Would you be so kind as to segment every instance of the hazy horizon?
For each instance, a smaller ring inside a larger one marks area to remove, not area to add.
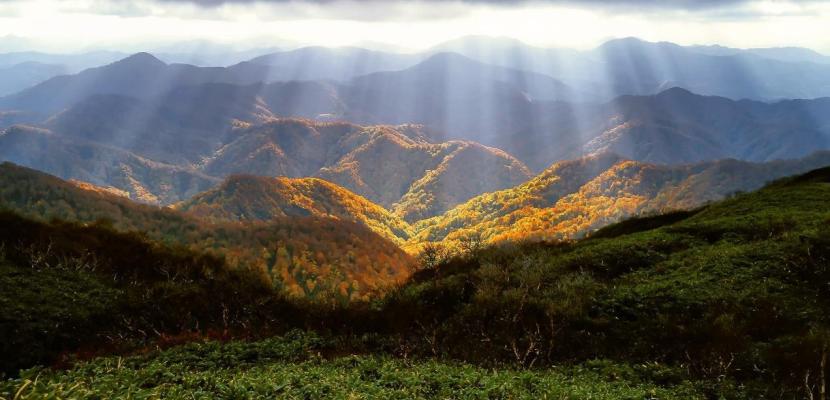
[[[145,51],[245,51],[259,49],[290,49],[308,46],[344,47],[351,46],[398,52],[418,52],[448,41],[469,36],[482,36],[515,39],[536,47],[587,50],[613,39],[634,37],[653,42],[665,41],[685,45],[718,45],[737,48],[801,47],[830,55],[830,40],[826,34],[826,22],[830,16],[830,4],[818,1],[739,1],[712,2],[631,0],[619,2],[595,0],[581,2],[564,0],[524,1],[470,0],[443,2],[428,0],[414,2],[362,0],[303,0],[299,1],[225,0],[143,0],[130,2],[121,0],[0,0],[0,52],[33,51],[72,53],[102,50],[130,52]]]

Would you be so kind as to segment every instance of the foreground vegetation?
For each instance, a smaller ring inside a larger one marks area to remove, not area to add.
[[[268,314],[281,311],[279,298],[254,275],[242,270],[229,269],[219,259],[152,243],[140,235],[118,233],[105,226],[87,226],[58,222],[46,224],[25,219],[13,214],[0,213],[0,293],[0,372],[11,373],[22,367],[58,361],[73,350],[110,351],[139,345],[167,334],[199,330],[216,336],[234,330],[267,329],[272,318]]]
[[[488,248],[470,247],[465,254],[449,258],[436,257],[405,284],[373,301],[343,304],[304,302],[280,296],[242,270],[225,268],[223,260],[162,246],[140,235],[115,234],[108,227],[36,222],[6,213],[1,241],[6,247],[0,280],[12,290],[0,294],[0,325],[6,374],[17,376],[16,369],[88,358],[81,350],[94,346],[102,354],[133,354],[152,345],[163,347],[182,341],[245,338],[249,343],[203,343],[130,357],[97,359],[66,370],[30,370],[3,385],[7,397],[73,390],[64,397],[116,397],[128,391],[174,396],[186,391],[225,398],[265,395],[304,397],[456,397],[537,398],[546,392],[555,398],[749,398],[802,399],[826,396],[828,346],[830,329],[830,169],[822,169],[692,211],[630,220],[608,227],[579,242],[513,244]],[[317,333],[278,339],[265,339],[297,328]],[[39,349],[40,357],[29,357],[25,349]]]
[[[160,352],[126,358],[116,357],[102,358],[67,371],[29,370],[18,379],[0,383],[0,394],[12,398],[208,398],[235,399],[264,398],[341,399],[525,398],[544,399],[704,399],[705,385],[685,380],[682,373],[657,364],[628,366],[596,361],[581,366],[534,371],[507,369],[493,370],[462,363],[425,360],[404,360],[382,355],[346,355],[329,358],[319,355],[335,345],[313,335],[294,332],[288,336],[254,343],[195,343]]]

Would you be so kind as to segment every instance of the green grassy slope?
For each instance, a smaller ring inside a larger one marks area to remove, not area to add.
[[[235,399],[263,398],[312,399],[434,399],[438,398],[471,399],[642,399],[646,398],[673,399],[705,399],[704,385],[683,379],[678,372],[659,365],[632,366],[595,362],[578,367],[553,369],[541,371],[491,370],[459,362],[409,361],[382,356],[345,356],[325,358],[318,355],[330,344],[313,335],[294,334],[255,343],[200,343],[142,356],[103,358],[68,371],[28,371],[19,379],[0,383],[0,395],[23,398],[208,398]]]

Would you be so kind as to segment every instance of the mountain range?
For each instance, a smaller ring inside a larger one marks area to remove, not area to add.
[[[570,87],[569,95],[590,101],[606,101],[621,95],[642,95],[653,94],[677,85],[699,94],[767,101],[789,98],[813,98],[830,96],[830,57],[802,47],[738,49],[719,46],[682,46],[667,42],[649,42],[635,38],[612,39],[593,49],[583,51],[535,47],[513,39],[478,36],[469,36],[449,41],[417,53],[397,53],[353,47],[328,48],[324,47],[306,47],[268,52],[267,48],[240,51],[227,46],[203,42],[186,43],[155,49],[154,54],[173,65],[192,64],[207,67],[225,67],[239,71],[256,71],[266,66],[267,73],[251,75],[267,82],[282,81],[322,80],[347,82],[355,78],[379,72],[404,70],[432,57],[444,53],[454,53],[493,66],[547,76],[543,80],[558,79]],[[71,73],[106,64],[125,57],[123,52],[100,51],[80,54],[52,54],[33,52],[0,53],[0,68],[7,68],[24,63],[47,64]],[[15,81],[12,77],[0,76],[0,87],[8,86]],[[56,73],[40,75],[50,79]],[[561,97],[562,93],[545,93]],[[0,95],[14,93],[9,89]],[[25,84],[20,81],[18,91]]]
[[[533,47],[516,40],[473,36],[457,39],[438,46],[442,50],[455,52],[486,63],[547,74],[562,80],[571,86],[583,88],[583,93],[590,93],[594,99],[607,100],[622,95],[642,95],[653,94],[671,87],[680,86],[696,93],[726,97],[736,100],[747,99],[770,101],[782,99],[827,97],[830,93],[830,58],[811,50],[802,48],[772,48],[738,49],[716,46],[682,46],[668,42],[650,42],[635,38],[624,38],[610,40],[593,49],[582,51]]]
[[[476,195],[517,185],[533,175],[524,164],[502,151],[470,142],[457,141],[432,143],[425,139],[422,127],[417,125],[364,127],[346,123],[323,123],[292,119],[272,119],[259,125],[245,124],[225,130],[194,129],[191,137],[182,129],[177,136],[162,129],[150,130],[156,135],[138,139],[133,136],[121,137],[118,123],[110,130],[84,129],[74,124],[73,112],[66,112],[51,122],[55,130],[17,125],[0,132],[0,158],[55,174],[66,179],[77,179],[125,191],[134,199],[154,204],[169,204],[183,200],[233,174],[298,177],[317,176],[338,184],[395,211],[400,217],[411,220],[437,215]],[[109,108],[117,104],[112,98],[100,98]],[[205,143],[214,134],[215,141]],[[119,147],[126,141],[130,146]]]
[[[324,80],[263,83],[279,76],[271,64],[284,65],[313,57],[345,58],[342,62],[356,62],[357,48],[337,52],[314,48],[274,54],[226,68],[167,64],[148,54],[138,54],[109,65],[53,79],[0,100],[0,109],[18,116],[3,124],[26,122],[87,135],[110,135],[109,143],[160,162],[191,165],[230,139],[226,131],[236,120],[257,124],[273,117],[299,117],[325,121],[348,121],[364,125],[417,123],[429,127],[429,141],[468,140],[504,150],[538,172],[554,162],[602,151],[613,151],[638,161],[686,163],[730,157],[753,161],[800,157],[828,147],[828,102],[826,98],[765,102],[696,95],[686,89],[667,88],[654,95],[623,95],[604,102],[579,102],[586,88],[568,85],[544,74],[493,66],[453,53],[437,53],[419,62],[411,57],[399,65],[415,64],[400,70],[370,73],[343,81]],[[181,135],[192,138],[191,144],[172,154],[164,154]],[[626,45],[650,48],[648,43],[629,40],[606,44],[610,48]],[[376,65],[392,67],[393,60]],[[367,59],[385,58],[368,53]],[[823,64],[811,63],[818,68],[829,68]],[[339,63],[325,62],[334,69]],[[682,47],[683,54],[693,51]]]
[[[205,396],[287,397],[354,396],[362,391],[394,398],[452,398],[463,387],[467,397],[537,398],[541,392],[559,398],[825,398],[830,323],[830,57],[805,48],[735,48],[615,39],[588,50],[540,48],[507,38],[465,37],[410,54],[351,47],[244,48],[197,40],[133,54],[112,52],[60,55],[31,52],[0,54],[0,399],[83,395],[121,399],[142,388],[160,398],[198,391]],[[174,14],[187,18],[218,17],[213,26],[233,26],[232,14],[266,12],[264,5],[214,0],[176,5]],[[332,7],[323,0],[285,7],[308,17],[334,15],[357,4]],[[110,11],[162,15],[165,5],[117,8]],[[416,9],[392,7],[407,14],[376,27],[401,27]],[[721,11],[683,8],[689,15],[725,17]],[[355,27],[385,9],[356,18]]]
[[[274,52],[225,67],[209,67],[165,62],[149,53],[139,53],[102,66],[52,78],[0,99],[0,159],[52,174],[68,182],[34,178],[87,195],[105,196],[108,204],[176,215],[175,228],[153,216],[130,217],[124,226],[124,230],[177,231],[191,225],[201,227],[188,236],[187,245],[211,247],[207,226],[220,226],[233,233],[218,246],[224,256],[255,264],[272,274],[277,256],[254,255],[246,235],[262,235],[303,249],[297,257],[318,258],[303,274],[335,275],[331,266],[344,264],[349,272],[334,281],[356,281],[361,293],[380,289],[384,281],[407,275],[409,254],[432,242],[455,246],[473,233],[489,244],[513,240],[568,240],[587,235],[606,224],[639,214],[694,208],[737,191],[752,190],[771,180],[830,164],[830,97],[822,97],[829,65],[818,54],[796,49],[734,49],[651,43],[635,39],[614,40],[588,52],[534,48],[515,41],[466,38],[417,54],[397,54],[354,48],[329,49],[316,47]],[[323,253],[310,232],[336,228],[344,224],[344,233],[359,230],[360,245],[338,235],[331,245],[358,249],[375,273],[358,279],[357,253],[346,261]],[[283,264],[279,274],[295,293],[311,290]],[[88,222],[100,217],[124,221],[124,216],[86,212],[82,218],[65,210],[60,215]],[[300,233],[298,239],[262,233],[279,225]],[[298,220],[312,221],[308,231],[297,227]],[[67,208],[91,207],[74,201]],[[39,64],[23,70],[36,74]],[[369,248],[383,248],[375,258]],[[389,263],[392,272],[377,272]]]
[[[336,288],[344,281],[355,296],[381,289],[385,284],[409,276],[409,258],[401,252],[418,253],[427,243],[437,243],[452,249],[474,234],[484,245],[509,241],[569,240],[587,236],[601,227],[630,217],[692,209],[743,191],[754,190],[776,179],[830,165],[830,152],[819,152],[802,159],[757,163],[734,160],[724,160],[676,166],[660,165],[629,160],[610,152],[557,163],[526,182],[506,189],[486,192],[435,216],[407,221],[396,209],[390,210],[337,184],[318,178],[257,177],[249,175],[232,175],[217,185],[164,209],[134,203],[125,197],[133,195],[112,187],[101,187],[78,181],[68,182],[7,163],[0,168],[4,189],[0,194],[0,206],[39,218],[57,218],[82,222],[106,220],[125,231],[139,230],[167,243],[180,243],[195,249],[212,248],[238,264],[257,265],[265,275],[293,288],[291,293],[300,294],[310,291],[304,280],[325,275]],[[351,249],[348,261],[344,261],[342,249]],[[331,246],[339,249],[330,254],[320,251]],[[274,273],[279,256],[286,259]],[[301,271],[292,276],[295,266],[303,264]],[[328,238],[324,245],[315,235]],[[389,265],[388,273],[377,269]],[[365,276],[364,267],[374,271]],[[261,245],[265,252],[253,251]]]
[[[770,103],[698,95],[677,87],[647,96],[624,95],[603,103],[578,103],[538,99],[529,93],[531,87],[540,92],[569,91],[557,81],[540,75],[485,64],[451,53],[439,53],[409,68],[392,72],[377,72],[352,79],[349,84],[331,81],[259,82],[270,68],[253,62],[226,68],[206,68],[165,63],[148,54],[138,54],[112,64],[53,79],[0,101],[15,111],[6,111],[8,123],[35,121],[29,125],[15,125],[0,131],[0,158],[70,179],[75,179],[127,193],[132,199],[164,206],[186,200],[234,174],[298,178],[319,177],[341,186],[385,208],[409,224],[439,216],[474,197],[517,186],[556,162],[611,152],[632,161],[675,165],[706,162],[729,158],[757,162],[799,158],[830,147],[830,99],[787,100]],[[358,125],[334,120],[374,121],[383,125]],[[483,81],[491,82],[483,92],[474,89]],[[443,84],[445,69],[453,84]]]

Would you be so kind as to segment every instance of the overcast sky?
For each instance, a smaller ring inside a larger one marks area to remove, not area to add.
[[[202,40],[236,44],[240,47],[290,47],[312,44],[335,46],[355,45],[412,51],[465,35],[508,36],[539,46],[586,49],[612,38],[634,36],[653,41],[670,41],[682,44],[718,44],[735,47],[803,46],[830,54],[830,2],[826,1],[592,0],[501,1],[497,0],[420,1],[340,0],[52,0],[0,0],[0,52],[33,47],[43,50],[68,52],[104,48],[119,50],[148,50],[170,42]]]

